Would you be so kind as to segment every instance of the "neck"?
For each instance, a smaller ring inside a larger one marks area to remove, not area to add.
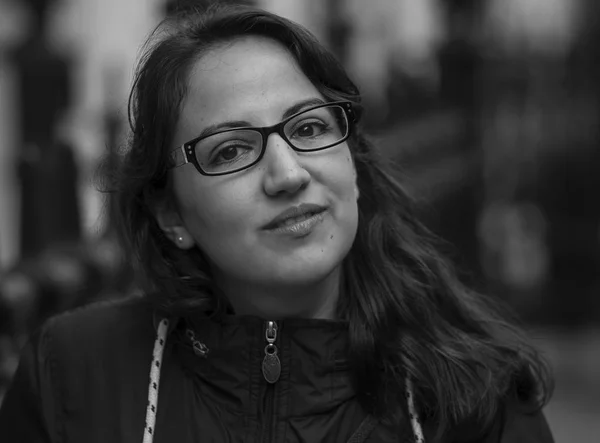
[[[305,285],[265,285],[253,283],[235,281],[230,278],[214,278],[217,287],[231,304],[237,315],[251,315],[266,319],[302,318],[325,319],[336,319],[336,310],[339,293],[340,270],[336,269],[323,280]]]

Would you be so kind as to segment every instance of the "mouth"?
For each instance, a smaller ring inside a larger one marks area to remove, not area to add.
[[[312,219],[317,218],[325,212],[327,208],[323,206],[312,204],[301,204],[284,211],[274,218],[266,225],[262,228],[265,230],[270,230],[285,229],[305,222]]]

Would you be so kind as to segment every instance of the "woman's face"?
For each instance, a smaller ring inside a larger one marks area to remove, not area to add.
[[[159,214],[159,223],[167,235],[182,249],[198,246],[209,260],[214,276],[243,284],[267,286],[271,285],[314,284],[336,271],[353,244],[358,222],[356,176],[348,145],[344,143],[322,151],[307,153],[297,153],[277,134],[272,134],[268,139],[265,155],[259,163],[243,171],[221,176],[203,176],[190,163],[174,169],[172,179],[176,210]],[[173,148],[195,138],[208,127],[229,122],[244,122],[244,126],[269,126],[280,122],[291,109],[306,102],[324,99],[283,46],[266,38],[248,37],[215,48],[195,63],[189,77],[189,86],[173,141]],[[325,209],[323,213],[300,229],[278,229],[267,226],[282,212],[302,204],[316,205]]]

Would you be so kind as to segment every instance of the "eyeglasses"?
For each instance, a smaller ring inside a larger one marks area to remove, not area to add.
[[[188,141],[170,153],[171,169],[191,162],[201,174],[211,176],[230,174],[246,169],[258,163],[264,155],[270,134],[276,133],[297,152],[314,152],[330,148],[348,140],[351,124],[356,121],[351,102],[340,101],[320,105],[301,111],[270,127],[244,127],[220,131]]]

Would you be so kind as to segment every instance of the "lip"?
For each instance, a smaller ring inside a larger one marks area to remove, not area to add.
[[[290,208],[280,213],[261,229],[268,230],[280,230],[286,227],[281,224],[291,218],[304,216],[313,212],[313,216],[306,219],[306,220],[290,225],[289,228],[313,219],[315,216],[320,215],[328,209],[324,206],[313,204],[304,203]]]

